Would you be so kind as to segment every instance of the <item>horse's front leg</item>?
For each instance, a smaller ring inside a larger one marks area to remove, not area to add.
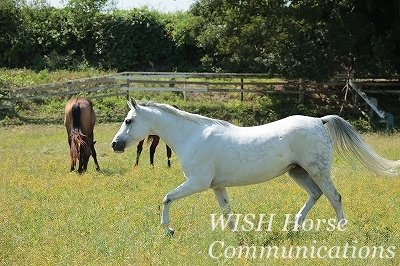
[[[152,140],[152,142],[150,148],[150,165],[153,166],[154,166],[154,156],[156,149],[157,146],[159,142],[160,138],[160,137],[156,135],[152,135],[152,136],[148,138]]]
[[[220,206],[222,209],[224,217],[228,220],[229,219],[228,225],[231,230],[233,231],[235,230],[234,226],[234,222],[230,219],[232,212],[226,188],[224,187],[220,187],[222,188],[214,188],[213,191],[218,201]]]
[[[189,178],[183,183],[175,189],[170,192],[164,197],[163,202],[163,207],[161,221],[161,225],[165,226],[167,235],[174,235],[174,230],[169,227],[170,223],[170,206],[173,201],[182,198],[189,196],[193,194],[207,190],[210,186],[210,182],[205,182],[203,178],[203,180],[198,180],[194,178]]]
[[[138,143],[137,148],[137,153],[135,166],[137,166],[138,165],[140,156],[143,149],[143,146],[144,140],[142,140]]]

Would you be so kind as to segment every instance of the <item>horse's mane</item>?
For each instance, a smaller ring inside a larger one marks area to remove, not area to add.
[[[156,108],[166,112],[171,113],[178,116],[199,124],[203,124],[207,123],[218,124],[224,127],[228,127],[232,125],[229,122],[221,120],[211,118],[200,115],[187,112],[181,110],[170,105],[148,101],[146,102],[140,102],[139,105],[149,107],[156,107]]]

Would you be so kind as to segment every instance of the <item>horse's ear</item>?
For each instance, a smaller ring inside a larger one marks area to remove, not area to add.
[[[137,104],[133,97],[132,98],[131,96],[130,101],[127,101],[128,105],[130,108],[131,109],[136,109]]]

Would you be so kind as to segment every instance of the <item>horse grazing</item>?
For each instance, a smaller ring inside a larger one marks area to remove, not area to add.
[[[160,138],[158,135],[149,135],[147,138],[147,142],[150,143],[151,141],[150,152],[150,165],[154,166],[154,156],[156,149],[157,145],[158,146]],[[143,144],[145,140],[144,138],[143,140],[141,140],[137,146],[137,153],[135,166],[137,166],[138,165],[140,156],[143,149]],[[172,154],[171,148],[167,145],[166,146],[167,160],[167,164],[169,168],[171,165],[170,159]]]
[[[308,199],[296,216],[296,227],[300,226],[308,213],[322,194],[326,196],[335,211],[339,223],[343,226],[346,222],[341,201],[341,196],[333,184],[331,177],[331,169],[334,149],[347,160],[355,156],[366,168],[383,175],[399,175],[400,161],[394,161],[383,158],[367,145],[353,127],[339,116],[331,115],[318,118],[296,115],[263,125],[251,127],[238,127],[227,122],[185,112],[164,104],[152,103],[137,104],[132,98],[128,103],[130,110],[111,144],[114,152],[121,152],[150,134],[157,134],[173,149],[180,161],[186,181],[164,196],[161,222],[166,228],[167,233],[174,234],[173,228],[169,228],[170,220],[170,206],[173,201],[212,188],[231,229],[235,230],[233,221],[229,220],[232,216],[226,187],[254,184],[270,180],[287,172],[292,179],[308,193]]]
[[[95,141],[93,141],[93,130],[95,123],[95,119],[96,119],[92,103],[90,100],[83,98],[72,98],[66,103],[64,124],[66,128],[68,136],[68,142],[70,147],[71,165],[70,171],[74,171],[76,166],[76,161],[79,161],[78,172],[82,173],[86,171],[90,155],[92,156],[96,165],[96,170],[100,170],[95,149],[94,147]]]

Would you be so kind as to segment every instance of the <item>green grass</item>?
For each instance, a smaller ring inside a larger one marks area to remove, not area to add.
[[[336,157],[333,169],[333,179],[342,196],[344,208],[349,224],[344,233],[336,230],[289,232],[281,230],[286,214],[295,214],[306,200],[307,194],[285,175],[263,184],[228,189],[235,213],[276,214],[271,233],[254,231],[235,233],[229,231],[211,230],[211,213],[221,213],[213,193],[209,191],[191,196],[173,203],[171,211],[171,221],[176,233],[172,238],[166,237],[160,224],[161,204],[164,195],[184,181],[178,159],[173,154],[171,170],[166,167],[165,145],[160,145],[157,149],[154,168],[149,166],[148,147],[144,149],[139,167],[134,167],[135,148],[128,149],[122,154],[114,154],[108,145],[121,124],[96,124],[95,131],[96,147],[102,172],[96,172],[91,159],[87,174],[69,173],[69,153],[65,129],[60,125],[32,125],[0,127],[0,265],[400,265],[400,227],[399,223],[400,203],[399,191],[400,177],[378,177],[359,166],[353,168]],[[394,258],[336,259],[259,258],[241,257],[225,258],[222,253],[226,250],[217,243],[212,253],[223,256],[217,259],[210,258],[209,247],[216,241],[224,242],[228,256],[241,245],[260,248],[264,246],[293,247],[301,246],[312,247],[343,248],[346,244],[364,252],[374,246],[385,248],[384,255],[390,255],[385,249],[394,246]],[[391,159],[400,158],[400,136],[371,134],[364,138],[383,155]],[[314,220],[335,218],[334,212],[325,197],[322,197],[307,217]]]

